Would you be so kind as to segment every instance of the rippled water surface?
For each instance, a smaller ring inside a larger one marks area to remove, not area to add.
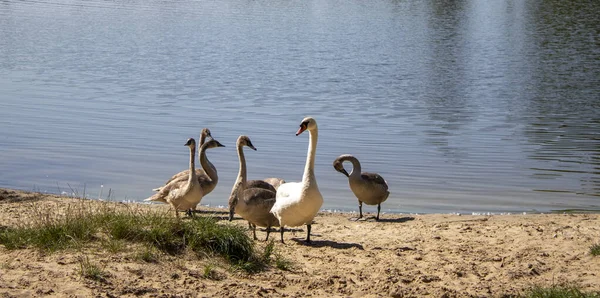
[[[210,149],[208,155],[219,171],[220,181],[216,189],[202,200],[202,204],[225,205],[238,168],[235,141],[240,134],[249,135],[258,151],[246,150],[250,179],[274,176],[297,182],[302,177],[309,135],[294,136],[301,119],[309,114],[318,120],[319,134],[316,169],[319,186],[325,198],[324,209],[355,211],[358,206],[344,176],[334,171],[332,161],[343,152],[357,155],[366,171],[378,172],[388,181],[392,194],[382,207],[385,212],[528,212],[579,208],[600,210],[600,1],[474,1],[314,0],[270,1],[220,0],[196,1],[0,0],[0,186],[56,193],[75,192],[94,198],[109,196],[117,200],[141,200],[174,173],[187,167],[188,152],[183,144],[206,126],[227,148]]]

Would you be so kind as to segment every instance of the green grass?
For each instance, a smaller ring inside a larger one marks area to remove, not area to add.
[[[262,255],[263,260],[267,263],[271,261],[271,257],[273,254],[275,250],[274,247],[274,241],[272,240],[267,243],[263,251],[263,257]]]
[[[148,263],[157,263],[159,259],[159,255],[156,249],[152,246],[146,246],[140,251],[136,254],[135,258],[138,260]]]
[[[189,241],[189,247],[194,251],[201,254],[205,252],[213,252],[224,257],[232,263],[245,262],[251,261],[256,258],[254,256],[254,243],[251,238],[247,235],[245,229],[238,226],[228,225],[221,225],[217,224],[217,220],[211,217],[196,217],[194,220],[185,222],[183,227],[182,236]]]
[[[595,244],[590,247],[590,251],[591,255],[595,256],[599,256],[600,254],[600,244]]]
[[[241,268],[251,271],[264,267],[263,260],[255,251],[253,242],[244,229],[239,226],[220,224],[213,217],[198,217],[182,220],[173,217],[170,213],[142,212],[124,208],[116,208],[109,204],[91,206],[83,202],[67,209],[64,216],[54,216],[50,211],[36,210],[35,222],[16,227],[10,227],[0,230],[0,243],[9,249],[36,248],[50,252],[70,248],[80,248],[86,245],[99,242],[112,253],[118,251],[125,242],[147,245],[160,252],[172,255],[177,255],[191,250],[201,257],[216,255]],[[152,261],[157,258],[148,249],[140,259],[146,261]]]
[[[280,254],[276,254],[275,261],[275,265],[278,269],[286,271],[293,271],[294,269],[294,264],[289,260],[285,258],[281,255]]]
[[[220,280],[221,278],[221,277],[217,271],[215,270],[215,266],[211,264],[208,264],[204,266],[204,267],[202,276],[206,279],[216,280]]]
[[[520,297],[527,298],[596,298],[600,297],[600,293],[587,293],[583,292],[577,288],[572,286],[553,286],[551,287],[535,287],[526,292],[526,294]]]
[[[104,248],[108,251],[114,254],[125,250],[126,249],[126,245],[125,241],[117,239],[110,239],[102,243],[102,247]]]
[[[110,275],[97,265],[91,262],[87,256],[79,258],[80,270],[80,274],[85,278],[97,281],[104,281]]]
[[[294,270],[294,264],[290,261],[282,256],[280,253],[275,251],[274,241],[270,241],[264,248],[263,253],[262,260],[263,258],[263,263],[268,264],[273,264],[274,262],[275,267],[281,270],[290,271]]]

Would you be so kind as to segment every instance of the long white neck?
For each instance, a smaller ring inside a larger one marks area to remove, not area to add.
[[[315,127],[313,130],[309,130],[310,135],[309,136],[309,143],[306,163],[303,176],[302,183],[316,183],[316,180],[314,172],[314,168],[316,151],[318,138],[318,128]]]

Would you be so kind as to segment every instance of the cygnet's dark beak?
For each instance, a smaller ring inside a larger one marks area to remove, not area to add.
[[[349,177],[349,176],[348,172],[344,169],[343,168],[339,171],[342,173],[348,177]]]

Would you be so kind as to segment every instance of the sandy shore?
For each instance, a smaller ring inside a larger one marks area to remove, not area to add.
[[[419,297],[429,295],[433,297],[498,297],[510,294],[518,294],[535,285],[544,286],[567,283],[588,291],[600,291],[600,258],[590,255],[590,247],[600,242],[600,214],[554,214],[467,216],[434,214],[409,216],[397,214],[384,214],[381,220],[351,221],[352,214],[320,213],[313,224],[313,245],[304,245],[305,227],[286,233],[286,245],[276,242],[275,249],[293,263],[293,271],[284,271],[274,268],[253,275],[231,270],[225,265],[215,264],[216,280],[203,278],[202,269],[211,261],[191,256],[162,256],[157,263],[145,263],[124,252],[114,254],[94,247],[46,254],[34,249],[8,250],[0,245],[0,297],[58,296],[105,297],[129,296],[166,297],[256,297],[260,296],[291,297],[311,296],[316,297]],[[64,206],[76,199],[0,189],[0,228],[26,223],[40,209],[64,212]],[[79,270],[82,255],[101,266],[110,275],[103,281],[93,281],[82,277]],[[223,216],[226,210],[212,210],[200,216]],[[167,208],[167,205],[139,205],[139,208]],[[243,220],[234,220],[231,224],[246,225]],[[264,240],[265,233],[261,231],[258,236]],[[257,245],[264,246],[265,241],[258,241]]]

